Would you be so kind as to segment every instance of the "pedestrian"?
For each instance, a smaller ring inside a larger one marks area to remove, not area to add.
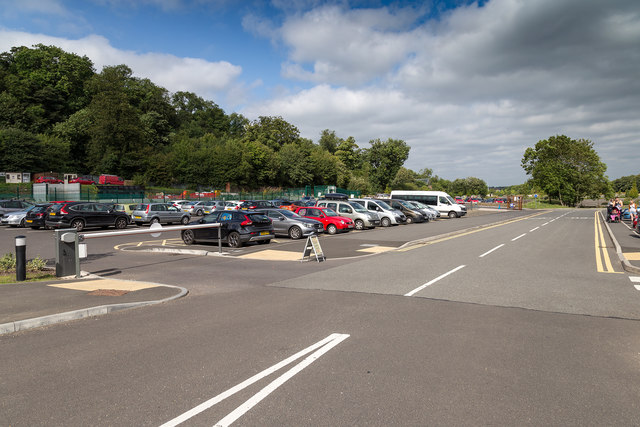
[[[636,219],[637,215],[637,208],[634,200],[632,199],[629,204],[629,210],[632,224],[635,224]]]

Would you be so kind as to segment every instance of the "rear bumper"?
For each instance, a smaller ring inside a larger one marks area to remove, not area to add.
[[[257,241],[270,240],[275,238],[275,235],[272,233],[265,235],[256,235],[258,236],[250,235],[240,235],[241,237],[241,241],[244,242],[252,242]]]

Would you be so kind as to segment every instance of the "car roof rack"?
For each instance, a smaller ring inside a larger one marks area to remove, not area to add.
[[[323,198],[329,200],[348,200],[348,195],[341,193],[328,193],[324,195]]]

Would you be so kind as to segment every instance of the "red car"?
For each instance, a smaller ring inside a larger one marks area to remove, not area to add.
[[[47,183],[56,184],[63,183],[63,181],[58,179],[54,177],[46,176],[40,176],[42,177],[38,177],[34,182],[35,183]]]
[[[347,232],[355,227],[353,220],[349,218],[340,216],[334,211],[332,209],[320,207],[295,207],[294,212],[301,216],[319,221],[323,224],[325,232],[329,234],[335,234],[338,232]]]
[[[78,183],[82,185],[91,185],[95,184],[95,182],[91,177],[87,177],[81,176],[82,177],[78,177],[68,181],[70,182],[68,183]]]

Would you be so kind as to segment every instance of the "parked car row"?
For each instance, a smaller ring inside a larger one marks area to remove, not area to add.
[[[58,201],[35,205],[16,201],[4,205],[8,209],[17,209],[28,206],[24,211],[8,213],[1,223],[9,225],[30,227],[34,229],[75,228],[79,231],[92,227],[124,229],[131,224],[142,226],[154,223],[192,225],[220,223],[220,227],[190,229],[180,232],[184,243],[189,245],[199,242],[217,242],[219,238],[232,247],[239,247],[248,242],[267,244],[276,236],[286,236],[292,239],[298,239],[321,233],[333,234],[403,224],[427,222],[438,217],[440,213],[426,205],[406,200],[361,198],[351,199],[341,194],[329,194],[318,200],[303,200],[292,202],[280,200],[272,201],[193,201],[181,200],[170,203],[154,202],[129,205],[108,203],[67,201]],[[192,216],[201,217],[192,220]]]

